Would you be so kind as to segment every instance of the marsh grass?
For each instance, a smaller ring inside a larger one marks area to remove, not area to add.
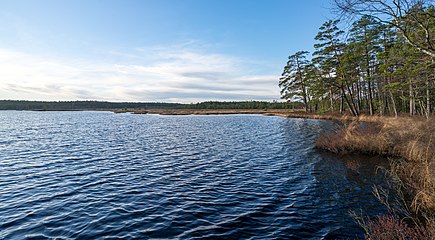
[[[413,226],[408,223],[402,218],[397,215],[390,214],[392,215],[378,216],[371,218],[364,218],[355,215],[354,218],[357,219],[358,224],[363,227],[366,233],[366,239],[377,240],[405,239],[408,240],[433,240],[435,237],[435,233],[431,227],[430,229],[430,224],[425,225],[421,225],[420,227]]]
[[[360,153],[385,156],[390,158],[390,168],[387,173],[394,189],[394,200],[389,192],[379,187],[374,187],[374,194],[388,209],[390,214],[386,216],[378,216],[374,218],[368,218],[354,215],[358,223],[365,229],[367,239],[435,239],[435,126],[435,121],[431,119],[371,117],[364,116],[351,122],[343,122],[343,126],[331,132],[321,135],[316,142],[316,147],[340,154],[353,153]]]

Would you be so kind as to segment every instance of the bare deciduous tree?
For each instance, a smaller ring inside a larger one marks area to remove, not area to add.
[[[347,16],[364,15],[369,15],[375,17],[381,22],[395,26],[404,38],[405,38],[406,42],[416,48],[420,51],[434,58],[435,56],[435,51],[434,47],[435,43],[435,13],[434,0],[334,0],[335,5],[340,13]]]

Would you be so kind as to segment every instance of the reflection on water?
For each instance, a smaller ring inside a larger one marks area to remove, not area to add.
[[[362,210],[372,215],[385,211],[371,194],[371,186],[382,182],[382,174],[375,174],[380,159],[350,157],[342,158],[313,149],[313,141],[323,129],[333,127],[333,122],[248,115],[210,116],[168,116],[117,114],[102,112],[28,112],[0,111],[0,239],[46,238],[113,239],[179,238],[184,239],[287,239],[298,238],[329,239],[362,237],[362,232],[348,214],[349,210]]]

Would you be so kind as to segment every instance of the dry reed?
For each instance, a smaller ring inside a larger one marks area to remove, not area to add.
[[[340,154],[351,153],[359,153],[379,155],[391,157],[391,167],[388,173],[396,191],[396,200],[395,204],[390,203],[386,192],[376,186],[374,190],[375,196],[389,208],[390,216],[378,216],[374,219],[364,218],[359,218],[358,223],[365,229],[367,239],[435,239],[435,127],[435,121],[431,119],[371,117],[364,116],[350,123],[344,122],[343,127],[332,132],[321,135],[316,142],[316,147]]]

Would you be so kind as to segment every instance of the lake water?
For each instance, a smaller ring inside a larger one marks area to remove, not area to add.
[[[313,146],[316,137],[323,129],[333,127],[334,122],[253,115],[180,116],[117,114],[106,112],[34,112],[0,111],[0,239],[153,239],[289,239],[310,238],[314,239],[361,238],[363,233],[348,214],[352,210],[372,215],[386,211],[371,193],[373,185],[383,181],[383,174],[376,172],[377,159],[365,157],[340,157],[315,150]]]

